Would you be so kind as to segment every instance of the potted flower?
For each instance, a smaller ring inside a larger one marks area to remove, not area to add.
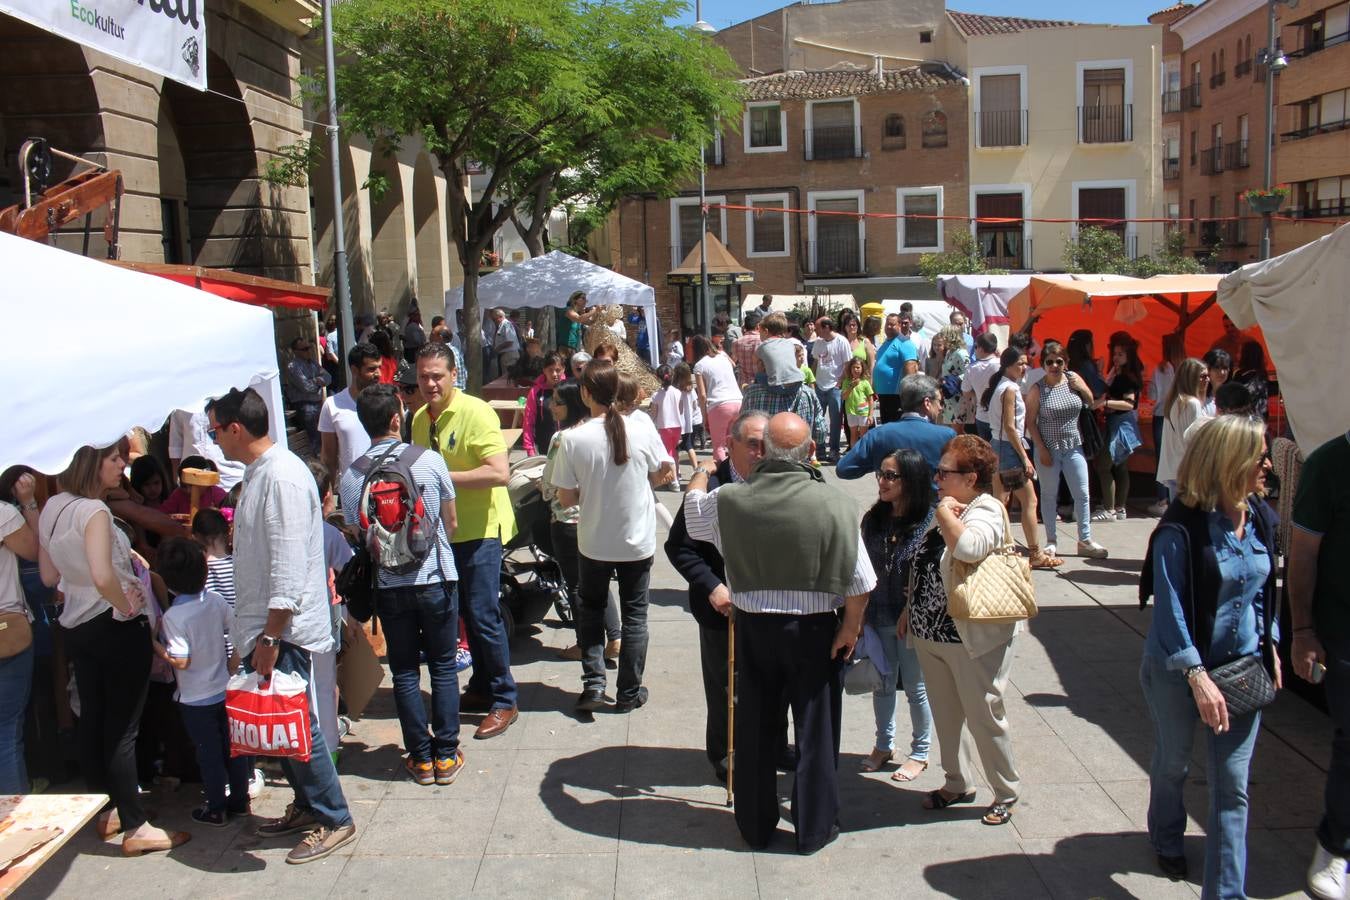
[[[1248,202],[1253,211],[1262,215],[1272,214],[1278,211],[1290,192],[1288,187],[1281,185],[1271,188],[1254,188],[1247,191],[1245,195]]]

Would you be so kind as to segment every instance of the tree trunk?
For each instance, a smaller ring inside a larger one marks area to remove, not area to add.
[[[550,216],[549,201],[552,195],[554,181],[558,175],[554,175],[544,180],[536,187],[532,197],[531,219],[527,228],[521,231],[521,235],[533,259],[548,252],[544,238]]]
[[[481,320],[477,291],[479,275],[480,255],[477,249],[473,249],[470,260],[466,261],[461,249],[461,255],[464,271],[463,297],[464,303],[464,332],[461,336],[461,342],[464,349],[464,364],[467,368],[467,378],[466,387],[469,392],[476,395],[481,394],[483,368],[482,363],[483,356]]]
[[[466,388],[471,393],[478,393],[482,384],[482,345],[481,316],[477,299],[477,285],[481,262],[481,248],[476,241],[471,241],[468,231],[469,200],[465,193],[465,176],[454,157],[441,157],[439,161],[446,180],[446,197],[448,240],[455,248],[460,260],[464,278],[463,288],[462,325],[454,323],[454,330],[459,334],[464,357],[462,361],[466,369]],[[447,308],[447,319],[454,322],[454,315]]]

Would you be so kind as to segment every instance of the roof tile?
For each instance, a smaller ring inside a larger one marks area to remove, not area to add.
[[[885,71],[879,79],[873,70],[793,70],[745,79],[741,83],[746,87],[746,99],[753,101],[797,99],[822,99],[938,88],[960,82],[960,73],[946,67],[929,65]]]
[[[1032,29],[1070,27],[1081,23],[1069,21],[1030,19],[1017,17],[995,16],[949,11],[948,15],[960,31],[968,36],[1011,34]]]

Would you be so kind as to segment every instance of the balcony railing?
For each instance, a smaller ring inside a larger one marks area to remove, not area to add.
[[[1180,112],[1182,108],[1182,90],[1166,91],[1162,95],[1162,113],[1166,114]]]
[[[1209,85],[1212,90],[1224,84],[1226,80],[1226,72],[1222,71],[1211,74],[1209,81]]]
[[[1180,177],[1181,167],[1180,158],[1163,158],[1163,176],[1164,180],[1175,180]]]
[[[862,148],[857,140],[854,125],[821,127],[805,130],[804,155],[805,160],[824,160],[862,157]]]
[[[859,275],[865,273],[865,240],[856,236],[826,238],[808,243],[807,264],[808,274],[817,275]]]
[[[1214,220],[1205,220],[1200,223],[1200,241],[1203,246],[1208,247],[1212,247],[1220,242],[1222,238],[1222,222]]]
[[[703,154],[704,160],[704,165],[708,167],[715,167],[724,165],[724,159],[723,148],[720,141],[713,144],[705,145]]]
[[[1334,122],[1321,123],[1281,134],[1281,138],[1286,141],[1301,140],[1319,134],[1329,133],[1346,129],[1350,126],[1350,119],[1342,119]]]
[[[1330,201],[1323,205],[1309,208],[1296,208],[1289,210],[1286,214],[1293,218],[1313,218],[1350,217],[1350,198],[1342,198],[1337,201]]]
[[[991,147],[1012,147],[1026,145],[1028,136],[1028,110],[1023,109],[991,110],[977,112],[977,146],[986,148]]]
[[[1202,175],[1212,175],[1222,173],[1224,169],[1224,148],[1220,145],[1200,151],[1200,166]]]
[[[1248,143],[1247,139],[1227,143],[1225,150],[1225,156],[1224,165],[1227,170],[1246,168],[1250,166]]]
[[[1197,109],[1202,107],[1202,86],[1199,81],[1195,81],[1183,90],[1182,102],[1185,109]]]
[[[1080,143],[1116,143],[1132,141],[1132,104],[1112,106],[1089,106],[1079,107]]]
[[[1253,60],[1249,58],[1237,62],[1234,66],[1234,77],[1239,78],[1251,73],[1253,66]]]
[[[1333,35],[1321,37],[1297,49],[1286,54],[1286,58],[1300,58],[1308,56],[1325,49],[1350,41],[1350,31]]]

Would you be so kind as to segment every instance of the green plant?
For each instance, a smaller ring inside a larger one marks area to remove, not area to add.
[[[928,280],[935,283],[940,275],[963,274],[1004,274],[1007,270],[990,268],[973,234],[966,228],[955,228],[946,232],[946,241],[947,249],[940,253],[928,253],[921,255],[919,263],[919,273]]]
[[[314,172],[325,155],[321,147],[308,140],[303,140],[293,144],[285,145],[278,148],[265,164],[262,175],[263,180],[274,185],[297,187],[307,187],[310,175]]]

